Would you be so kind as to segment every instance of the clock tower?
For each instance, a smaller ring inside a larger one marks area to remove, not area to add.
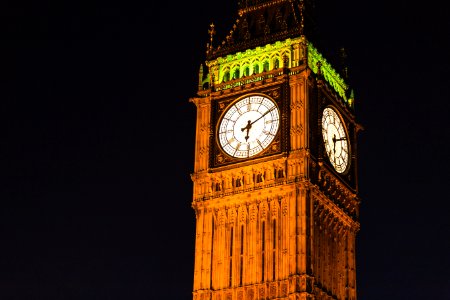
[[[357,123],[354,112],[354,97],[345,78],[321,53],[314,41],[313,0],[249,0],[239,2],[238,17],[227,36],[216,43],[214,25],[209,26],[210,40],[207,46],[205,63],[200,68],[197,95],[190,99],[197,109],[195,155],[192,205],[196,215],[195,256],[193,299],[200,300],[311,299],[356,299],[355,240],[359,227],[358,217],[359,205],[357,174],[357,133],[361,126]]]

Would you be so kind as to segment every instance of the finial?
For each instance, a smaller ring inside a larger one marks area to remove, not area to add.
[[[348,72],[347,59],[347,55],[346,51],[344,47],[341,47],[340,50],[341,68],[342,68],[341,73],[342,71],[342,77],[343,75],[344,79],[348,79]]]
[[[352,89],[351,88],[348,99],[348,103],[351,108],[354,108],[355,96],[354,90]]]
[[[210,25],[210,30],[209,28],[208,32],[210,35],[209,51],[210,50],[211,50],[213,46],[213,38],[216,33],[215,28],[215,26],[212,22]]]
[[[321,70],[322,65],[321,61],[317,61],[316,65],[317,67],[317,75],[320,76],[322,75],[322,68]]]
[[[300,34],[303,35],[304,33],[304,9],[305,7],[304,2],[305,1],[301,0],[299,4],[300,16]]]

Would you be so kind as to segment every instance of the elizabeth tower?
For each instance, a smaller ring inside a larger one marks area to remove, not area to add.
[[[358,215],[360,202],[358,197],[356,137],[361,126],[356,122],[354,111],[354,98],[346,80],[345,67],[338,70],[323,56],[315,44],[313,0],[249,0],[239,2],[238,17],[225,39],[216,42],[214,24],[209,28],[210,40],[207,46],[205,64],[200,67],[198,93],[191,100],[197,107],[195,158],[193,181],[193,206],[196,216],[195,257],[193,298],[198,300],[315,299],[356,299],[355,238],[359,228]]]

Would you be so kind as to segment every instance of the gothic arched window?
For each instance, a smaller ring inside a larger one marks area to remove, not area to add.
[[[273,62],[274,68],[274,69],[278,69],[280,66],[280,62],[278,58],[275,58]]]
[[[269,71],[269,61],[265,61],[263,64],[263,71],[265,72]]]
[[[250,69],[247,65],[247,67],[245,67],[244,72],[244,76],[249,76],[250,74]]]
[[[225,71],[223,77],[223,82],[229,81],[230,79],[230,75],[229,71]]]
[[[233,79],[238,79],[240,75],[239,68],[236,68],[233,73]]]
[[[260,72],[259,68],[259,64],[257,63],[255,63],[253,68],[254,70],[255,71],[252,73],[257,74]]]
[[[237,178],[235,181],[235,185],[236,189],[237,187],[241,187],[242,186],[242,182],[241,178]]]

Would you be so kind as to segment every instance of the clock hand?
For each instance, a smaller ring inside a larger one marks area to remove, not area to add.
[[[335,141],[341,141],[346,140],[346,137],[342,137],[338,139],[335,139]]]
[[[334,147],[333,148],[334,152],[336,152],[335,147],[336,147],[336,143],[337,141],[341,141],[346,140],[346,137],[336,138],[336,135],[334,134],[332,139]]]
[[[333,151],[335,154],[336,150],[335,151],[336,143],[336,136],[337,135],[333,134],[333,139],[332,137],[333,145]]]
[[[246,142],[247,141],[249,137],[249,130],[250,130],[252,126],[250,125],[252,125],[251,120],[248,120],[248,122],[246,126],[242,128],[241,129],[242,133],[245,130],[247,130],[245,138]]]
[[[262,118],[270,112],[276,108],[276,106],[274,106],[266,112],[254,121],[249,124],[251,125],[253,124]]]

